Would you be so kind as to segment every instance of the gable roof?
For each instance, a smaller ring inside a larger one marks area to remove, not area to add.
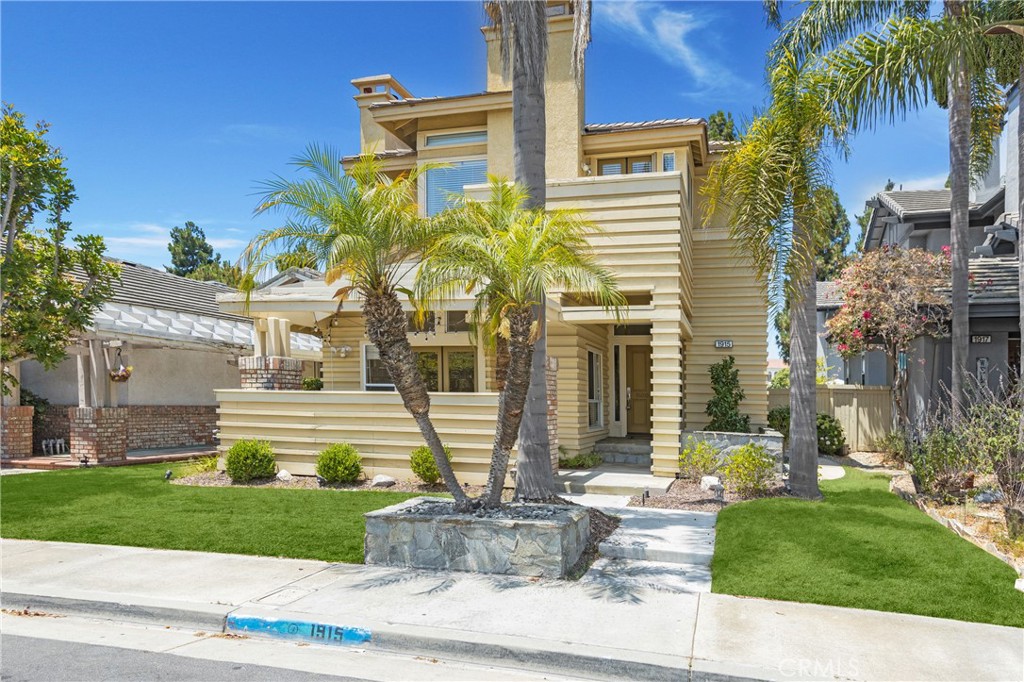
[[[223,312],[217,304],[216,295],[233,291],[233,289],[219,282],[193,280],[133,262],[109,259],[121,266],[121,282],[115,282],[110,302],[148,307],[224,319],[249,321],[245,317]]]

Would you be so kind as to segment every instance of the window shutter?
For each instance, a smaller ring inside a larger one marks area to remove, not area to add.
[[[487,163],[485,159],[452,162],[449,167],[429,170],[426,175],[426,215],[435,215],[452,204],[453,195],[462,195],[465,185],[480,184],[485,183],[487,179]]]

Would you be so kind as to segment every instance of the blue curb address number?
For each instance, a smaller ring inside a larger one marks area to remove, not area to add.
[[[259,633],[273,638],[294,639],[318,643],[349,645],[367,644],[371,639],[371,632],[365,629],[306,621],[272,619],[253,617],[242,617],[230,615],[227,619],[226,626],[227,631]]]

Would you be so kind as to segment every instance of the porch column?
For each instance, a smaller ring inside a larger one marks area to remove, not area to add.
[[[302,388],[303,361],[290,357],[290,321],[286,318],[270,317],[265,320],[254,320],[254,356],[239,358],[240,381],[242,389],[269,390],[298,390]]]
[[[100,464],[124,461],[126,457],[128,434],[128,408],[117,407],[117,389],[109,377],[110,359],[101,339],[90,339],[75,350],[78,382],[78,407],[68,407],[69,437],[68,447],[72,458],[78,460],[86,458],[89,464]]]
[[[683,397],[682,384],[682,340],[679,321],[674,319],[663,319],[652,322],[652,353],[651,357],[652,393],[652,474],[663,476],[674,476],[678,468],[678,455],[680,447]]]

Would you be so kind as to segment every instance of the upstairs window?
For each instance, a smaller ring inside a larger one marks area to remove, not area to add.
[[[665,152],[662,156],[663,165],[662,170],[665,172],[670,172],[675,170],[675,152]]]
[[[468,185],[483,184],[487,182],[487,159],[474,159],[450,162],[448,167],[428,170],[425,176],[425,207],[426,215],[431,216],[435,215],[452,205],[454,198],[464,193],[464,187]]]
[[[632,157],[605,159],[598,160],[598,175],[611,175],[649,173],[654,170],[654,161],[652,155],[646,155]]]
[[[487,142],[487,130],[480,130],[478,131],[468,131],[448,133],[428,134],[425,138],[424,146],[430,148],[483,143]]]
[[[467,311],[446,311],[446,330],[448,333],[469,332],[470,328]]]

